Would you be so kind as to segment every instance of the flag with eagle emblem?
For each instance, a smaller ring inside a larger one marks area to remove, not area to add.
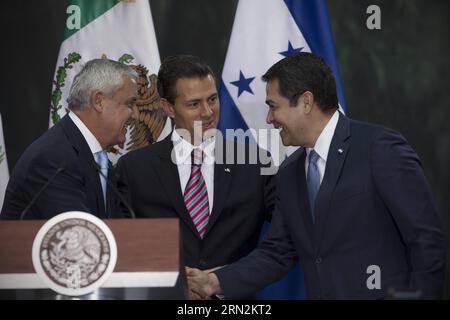
[[[144,0],[71,0],[66,11],[67,15],[64,32],[64,39],[61,45],[58,58],[53,82],[50,111],[50,127],[59,121],[67,112],[67,105],[66,101],[73,78],[81,69],[83,64],[90,60],[102,57],[122,62],[133,67],[139,73],[138,86],[139,95],[137,105],[139,112],[139,118],[127,134],[127,141],[122,148],[116,146],[110,147],[109,158],[115,163],[119,156],[130,150],[142,147],[159,140],[166,136],[171,131],[171,123],[159,104],[159,98],[156,88],[156,77],[160,64],[160,60],[149,2]]]

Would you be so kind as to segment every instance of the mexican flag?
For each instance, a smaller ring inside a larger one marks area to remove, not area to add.
[[[0,210],[3,205],[3,203],[5,192],[9,177],[8,165],[7,163],[5,147],[3,134],[2,121],[1,114],[0,116]]]
[[[53,83],[50,112],[50,127],[59,121],[67,113],[67,105],[66,101],[73,78],[81,69],[84,63],[95,58],[106,58],[123,62],[134,67],[139,74],[139,96],[138,107],[140,114],[140,119],[129,133],[123,149],[115,146],[109,152],[110,159],[115,163],[120,155],[133,148],[137,148],[165,137],[170,130],[170,122],[159,107],[156,88],[156,77],[160,64],[160,60],[150,8],[148,0],[71,0],[66,11],[67,15],[64,33],[64,39],[61,45],[57,62]]]

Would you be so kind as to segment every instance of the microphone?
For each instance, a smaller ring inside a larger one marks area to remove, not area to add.
[[[30,202],[21,213],[20,218],[22,221],[28,211],[35,203],[38,199],[44,190],[51,184],[58,174],[65,170],[65,163],[63,160],[57,168],[53,174],[41,188],[34,196]]]
[[[132,219],[135,219],[136,217],[134,210],[132,208],[126,200],[124,196],[120,193],[114,184],[109,180],[107,176],[104,175],[98,163],[94,161],[95,167],[98,173],[106,180],[108,187],[112,189],[114,193],[118,196],[120,200],[126,207],[129,211]]]

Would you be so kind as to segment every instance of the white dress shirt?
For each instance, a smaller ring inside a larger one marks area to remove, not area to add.
[[[309,156],[312,149],[319,155],[317,162],[317,166],[319,171],[320,177],[320,183],[322,182],[325,172],[327,158],[332,139],[338,122],[339,116],[339,112],[337,109],[319,136],[315,144],[314,148],[306,148],[307,156],[305,162],[305,174],[307,175],[309,163]]]
[[[191,173],[191,155],[192,151],[195,147],[179,135],[176,130],[173,130],[171,139],[172,139],[174,146],[172,157],[171,157],[177,165],[180,181],[181,190],[183,195]],[[203,150],[204,156],[203,162],[201,168],[201,172],[206,185],[208,196],[210,215],[212,211],[214,195],[214,168],[215,158],[214,154],[215,142],[215,136],[202,142],[198,147]]]
[[[95,154],[96,153],[103,150],[99,142],[89,129],[87,127],[75,113],[71,112],[69,112],[69,116],[77,127],[81,132],[89,147],[94,156],[94,159],[96,159]]]

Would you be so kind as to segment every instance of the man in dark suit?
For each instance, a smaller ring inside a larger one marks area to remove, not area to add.
[[[4,219],[18,219],[22,215],[28,219],[48,219],[60,213],[75,210],[84,211],[102,218],[120,217],[119,204],[114,193],[109,192],[106,179],[108,175],[113,178],[105,150],[109,146],[125,143],[126,126],[138,115],[134,104],[137,97],[136,72],[126,65],[106,59],[97,59],[88,62],[74,79],[68,100],[70,112],[55,125],[29,146],[16,164],[8,184],[0,217]],[[47,188],[43,186],[48,182]]]
[[[268,122],[280,129],[283,144],[302,146],[282,164],[277,177],[277,197],[276,209],[269,230],[260,246],[248,256],[236,263],[209,274],[193,269],[187,271],[191,289],[202,298],[221,291],[229,299],[243,297],[282,277],[298,259],[303,269],[307,295],[311,299],[381,299],[389,297],[391,290],[411,290],[421,298],[439,298],[442,294],[444,276],[446,244],[436,209],[418,157],[402,136],[395,131],[378,126],[351,120],[339,112],[335,83],[331,70],[321,59],[309,53],[297,53],[282,60],[271,67],[263,77],[267,84]]]
[[[161,65],[158,75],[158,90],[163,108],[175,123],[175,128],[171,134],[163,140],[147,147],[129,153],[121,157],[117,167],[119,188],[128,199],[138,217],[180,218],[182,256],[186,265],[203,269],[213,268],[233,262],[246,255],[256,246],[262,226],[265,220],[270,218],[274,205],[274,185],[273,176],[261,174],[264,168],[260,160],[250,164],[242,158],[240,163],[236,163],[241,146],[248,156],[250,151],[258,153],[258,147],[224,141],[216,131],[219,115],[219,101],[215,78],[210,67],[198,58],[193,56],[181,55],[166,58]]]

